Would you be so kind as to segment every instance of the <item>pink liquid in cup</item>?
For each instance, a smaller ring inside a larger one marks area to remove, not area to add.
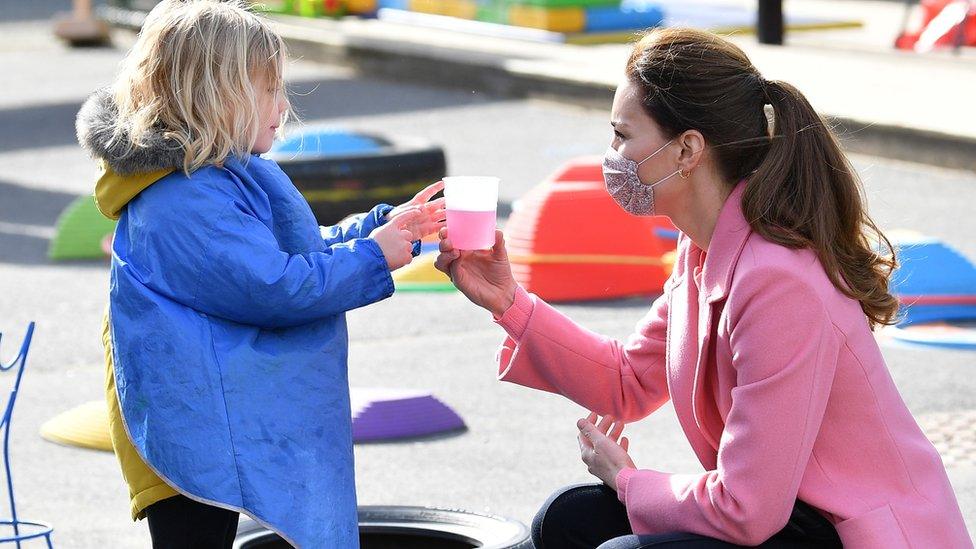
[[[496,211],[472,211],[452,209],[447,209],[447,222],[449,238],[455,249],[464,250],[477,250],[490,248],[495,244]]]

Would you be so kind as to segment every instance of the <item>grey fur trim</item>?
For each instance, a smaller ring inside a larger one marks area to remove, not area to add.
[[[128,175],[169,168],[182,169],[185,153],[183,147],[173,140],[165,138],[162,131],[153,131],[146,135],[143,146],[127,151],[130,145],[127,134],[123,133],[117,142],[111,141],[116,126],[119,122],[117,111],[110,88],[102,88],[91,95],[82,106],[76,118],[76,130],[78,141],[81,145],[92,157],[103,160],[119,175]]]

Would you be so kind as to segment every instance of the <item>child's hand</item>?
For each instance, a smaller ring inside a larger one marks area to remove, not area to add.
[[[377,228],[370,234],[370,238],[376,241],[382,251],[391,272],[410,263],[412,259],[413,241],[413,235],[405,226],[416,222],[422,215],[419,210],[413,209],[400,214],[384,225]]]
[[[419,210],[422,215],[414,221],[407,224],[403,227],[411,232],[414,240],[419,240],[429,235],[437,233],[446,223],[445,199],[441,198],[433,201],[429,201],[434,195],[443,190],[444,184],[442,180],[427,187],[421,191],[410,201],[395,208],[387,215],[387,220],[392,220],[411,210]]]

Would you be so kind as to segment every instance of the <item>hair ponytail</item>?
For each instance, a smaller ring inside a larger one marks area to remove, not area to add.
[[[892,246],[867,213],[860,181],[830,129],[798,90],[785,82],[764,80],[740,48],[714,34],[693,29],[675,27],[651,30],[635,45],[627,65],[627,76],[642,89],[644,109],[670,137],[692,128],[701,132],[710,146],[721,174],[731,184],[747,179],[741,207],[753,230],[768,240],[790,248],[808,248],[815,251],[834,286],[853,299],[858,300],[872,327],[894,323],[899,301],[889,292],[889,278],[896,265]],[[772,105],[774,116],[773,132],[770,137],[764,104]]]
[[[768,240],[792,248],[809,248],[815,251],[834,285],[850,297],[859,301],[872,326],[893,324],[899,301],[889,291],[889,278],[896,265],[892,246],[867,213],[859,179],[832,132],[798,89],[785,82],[763,81],[763,88],[775,114],[772,141],[760,165],[749,179],[742,200],[743,211],[754,230]]]

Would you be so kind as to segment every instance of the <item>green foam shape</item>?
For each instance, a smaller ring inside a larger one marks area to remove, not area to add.
[[[53,260],[94,259],[100,259],[106,257],[101,245],[102,238],[114,231],[116,225],[116,221],[108,219],[99,212],[95,204],[93,195],[78,197],[63,211],[58,220],[56,233],[51,242],[48,252],[49,258]]]
[[[451,282],[399,282],[395,284],[396,291],[403,292],[449,292],[456,291],[456,288]]]

